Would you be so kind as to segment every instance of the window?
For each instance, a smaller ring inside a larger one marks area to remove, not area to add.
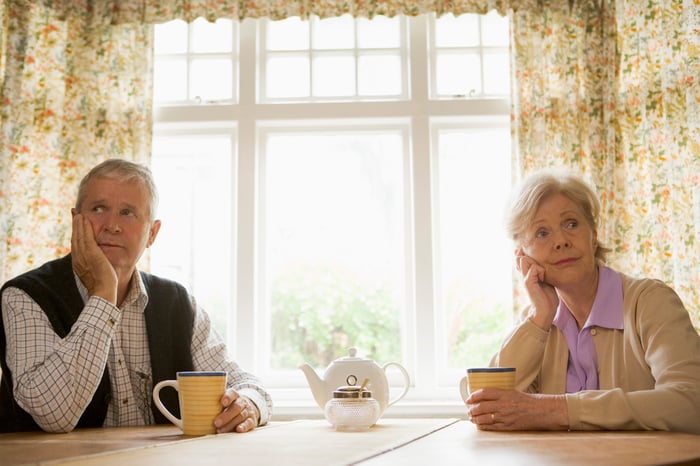
[[[306,361],[321,373],[330,361],[348,354],[350,346],[379,363],[400,362],[411,375],[412,389],[392,410],[435,410],[438,404],[453,414],[464,412],[457,386],[466,366],[485,365],[511,325],[511,250],[501,220],[511,180],[510,165],[508,19],[491,15],[352,18],[266,20],[174,22],[156,26],[154,172],[161,194],[159,217],[164,223],[150,256],[151,271],[181,281],[208,312],[218,330],[227,338],[232,355],[243,367],[261,377],[274,396],[277,416],[300,412],[320,415],[299,365]],[[399,382],[401,374],[388,372],[389,380]]]
[[[261,21],[261,37],[265,38],[259,65],[264,81],[260,87],[262,102],[278,102],[286,100],[323,100],[340,99],[345,100],[390,99],[406,100],[408,95],[407,52],[401,45],[406,43],[407,20],[400,17],[389,18],[381,17],[353,20],[348,15],[337,18],[319,19],[315,17],[308,21],[292,18],[282,21]]]

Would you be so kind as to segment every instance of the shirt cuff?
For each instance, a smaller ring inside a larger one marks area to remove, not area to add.
[[[108,333],[112,332],[115,325],[120,322],[122,314],[118,307],[112,303],[98,296],[90,296],[80,316],[80,320],[85,324],[95,328],[104,329]]]
[[[248,398],[255,404],[258,409],[260,416],[258,426],[266,425],[269,420],[270,416],[270,412],[267,405],[266,401],[262,395],[257,391],[253,389],[249,388],[242,388],[237,390],[239,394]]]

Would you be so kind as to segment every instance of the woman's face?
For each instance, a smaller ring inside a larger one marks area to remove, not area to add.
[[[533,220],[522,235],[521,246],[524,253],[538,262],[545,270],[545,277],[544,281],[557,288],[564,289],[586,283],[591,274],[595,274],[596,267],[595,254],[597,243],[596,232],[589,226],[580,207],[568,198],[560,194],[554,194],[544,199],[537,210]]]

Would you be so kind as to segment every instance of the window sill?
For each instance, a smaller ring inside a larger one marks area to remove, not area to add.
[[[395,404],[387,408],[382,416],[392,418],[467,418],[466,409],[464,404],[457,404],[450,402],[416,402],[400,400]],[[286,421],[300,419],[323,419],[324,415],[323,411],[316,403],[312,403],[301,401],[296,402],[289,400],[284,400],[274,403],[273,412],[273,419],[276,421]]]

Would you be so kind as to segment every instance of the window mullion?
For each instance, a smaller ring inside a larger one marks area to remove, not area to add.
[[[258,305],[255,294],[256,286],[255,279],[256,217],[255,213],[256,187],[256,124],[254,111],[239,111],[238,116],[238,139],[236,181],[237,218],[235,219],[237,268],[235,276],[236,298],[229,325],[228,333],[234,340],[228,343],[231,348],[235,348],[235,354],[238,362],[245,368],[257,367],[260,357],[260,349],[256,343],[256,315],[255,310]],[[256,94],[256,21],[246,20],[241,24],[240,57],[240,107],[251,108],[255,106]]]
[[[430,389],[424,385],[435,379],[435,337],[432,247],[431,195],[429,118],[419,111],[414,111],[412,119],[412,173],[411,184],[413,188],[413,225],[415,276],[413,285],[414,313],[413,333],[408,335],[408,348],[413,348],[415,361],[414,381],[419,395],[422,389]],[[411,68],[411,103],[416,108],[427,108],[429,92],[427,44],[425,40],[427,29],[427,15],[411,18],[410,32]]]

